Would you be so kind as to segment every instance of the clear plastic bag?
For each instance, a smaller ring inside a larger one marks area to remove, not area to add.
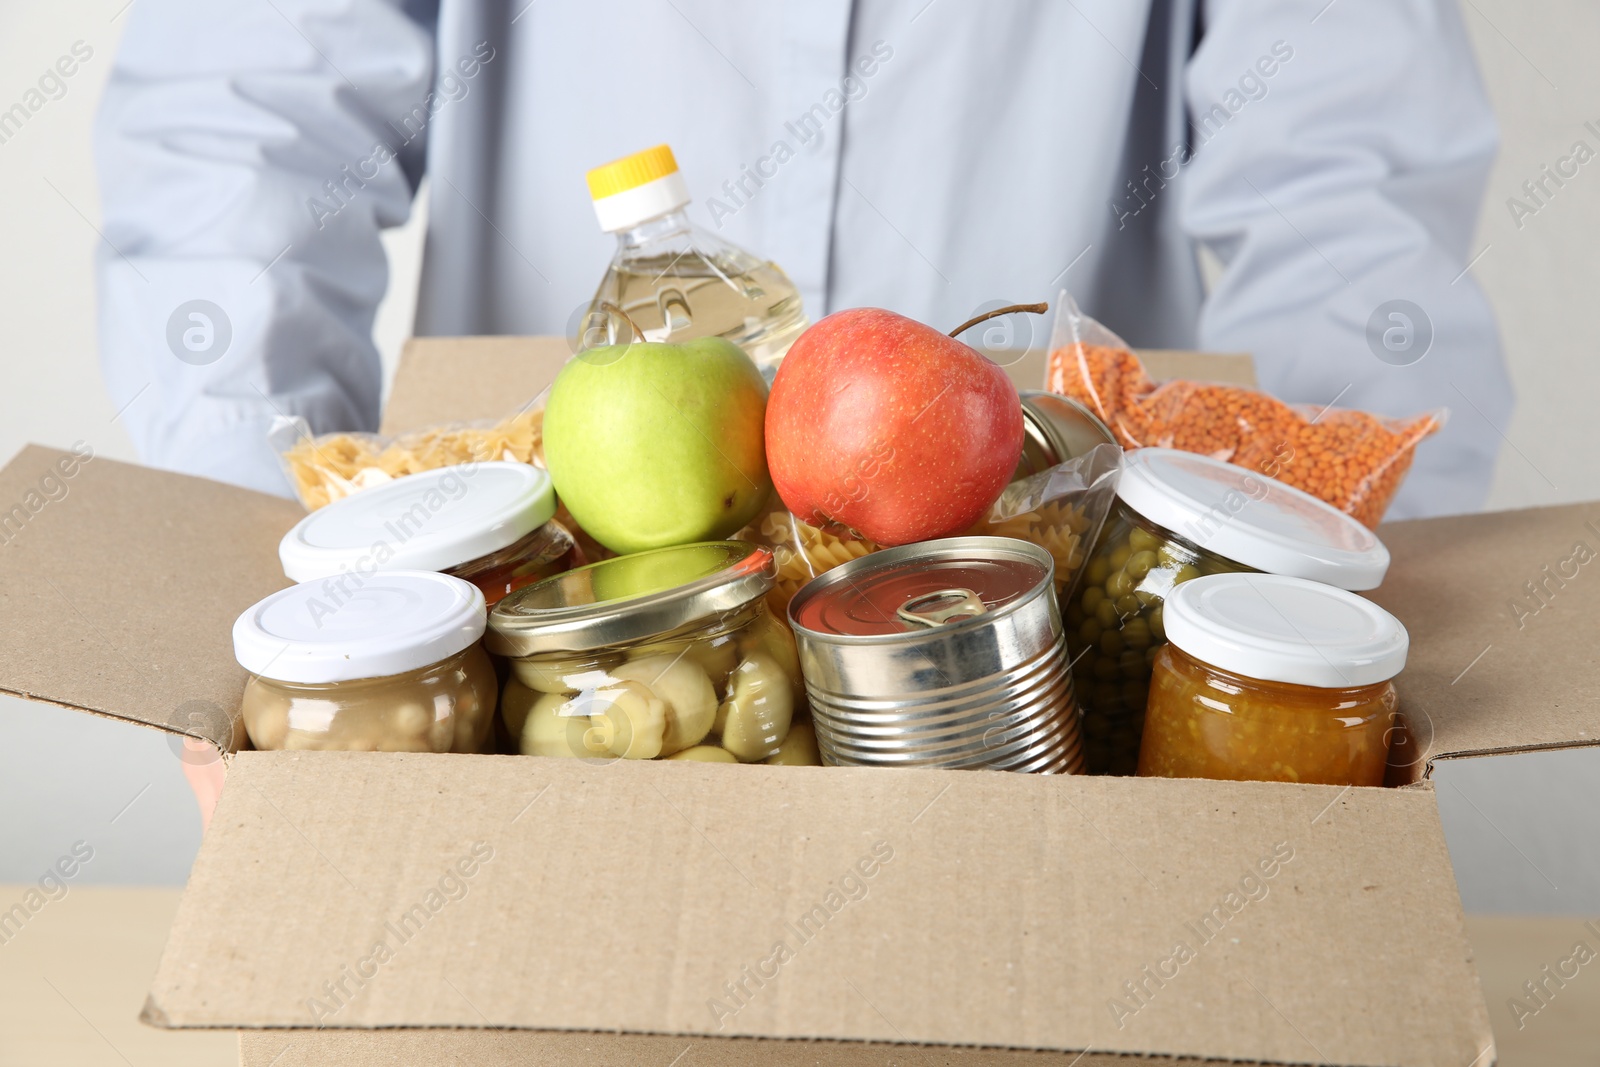
[[[838,524],[817,527],[800,519],[785,509],[775,491],[771,497],[771,509],[737,534],[734,538],[765,545],[773,551],[776,570],[775,585],[767,595],[768,606],[775,617],[787,621],[787,605],[801,587],[813,578],[841,564],[879,550],[881,546]]]
[[[1416,444],[1442,427],[1448,411],[1441,409],[1400,420],[1353,410],[1289,404],[1256,390],[1234,385],[1178,380],[1157,384],[1125,342],[1079,309],[1065,290],[1058,301],[1044,388],[1084,403],[1102,419],[1125,448],[1161,446],[1209,455],[1259,472],[1310,493],[1375,529],[1412,463]]]
[[[1010,484],[971,533],[1016,538],[1043,547],[1055,561],[1055,585],[1064,604],[1073,595],[1085,561],[1110,510],[1121,466],[1122,448],[1113,444],[1103,444],[1062,464]]]
[[[1044,547],[1056,561],[1056,584],[1059,595],[1070,597],[1085,558],[1109,512],[1121,463],[1121,448],[1107,443],[1060,465],[1011,483],[968,534],[1013,537]],[[786,619],[789,601],[807,581],[841,564],[879,550],[880,546],[841,526],[815,527],[786,511],[774,493],[774,508],[735,536],[773,549],[778,578],[767,599],[775,616]]]
[[[302,505],[310,512],[368,487],[427,470],[479,461],[506,461],[526,463],[544,468],[542,429],[547,390],[509,417],[495,422],[445,424],[395,436],[353,432],[312,436],[304,418],[279,416],[269,429],[269,438]],[[588,535],[559,500],[554,519],[571,533],[579,546],[575,566],[602,560],[616,555]]]
[[[313,436],[304,418],[279,416],[271,426],[268,437],[299,499],[309,512],[364,488],[415,473],[473,461],[504,460],[543,466],[542,437],[545,392],[516,412],[497,422],[441,425],[392,437],[369,433],[333,433]]]

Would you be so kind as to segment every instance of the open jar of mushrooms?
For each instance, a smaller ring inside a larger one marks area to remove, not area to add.
[[[636,553],[579,568],[525,587],[502,600],[491,613],[486,643],[490,651],[509,658],[511,671],[501,699],[502,719],[522,754],[561,757],[692,760],[730,763],[819,764],[814,736],[804,712],[804,694],[793,637],[785,624],[770,616],[763,598],[775,580],[771,550],[744,542],[709,542]]]

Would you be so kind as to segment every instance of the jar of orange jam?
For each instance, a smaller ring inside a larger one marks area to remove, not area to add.
[[[1404,666],[1409,640],[1403,625],[1388,612],[1354,593],[1293,577],[1242,573],[1200,577],[1174,590],[1165,603],[1167,644],[1154,661],[1138,767],[1138,775],[1375,786],[1382,785],[1398,701],[1392,680]]]

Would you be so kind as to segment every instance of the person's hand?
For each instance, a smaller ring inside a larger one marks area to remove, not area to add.
[[[225,762],[219,749],[211,742],[185,735],[180,742],[179,755],[185,777],[194,793],[200,812],[203,834],[208,827],[223,787],[225,772]]]

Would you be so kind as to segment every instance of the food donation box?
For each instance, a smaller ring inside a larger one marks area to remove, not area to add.
[[[1393,563],[1371,598],[1403,622],[1411,636],[1384,787],[945,770],[566,759],[465,753],[241,751],[243,672],[229,632],[243,609],[286,586],[277,546],[305,513],[295,502],[175,474],[31,446],[0,471],[0,502],[25,501],[47,474],[65,489],[11,528],[0,556],[0,688],[20,696],[204,738],[226,752],[226,782],[142,1013],[155,1027],[240,1029],[244,1064],[291,1064],[1113,1063],[1119,1056],[1455,1067],[1493,1062],[1493,1043],[1428,774],[1438,759],[1591,744],[1599,737],[1600,582],[1586,567],[1600,545],[1600,503],[1389,524],[1380,529]],[[568,353],[560,339],[414,340],[399,371],[384,430],[501,416],[548,383]],[[1236,358],[1146,354],[1156,373],[1239,379],[1248,368]],[[1037,359],[1012,368],[1023,383],[1039,380]]]

